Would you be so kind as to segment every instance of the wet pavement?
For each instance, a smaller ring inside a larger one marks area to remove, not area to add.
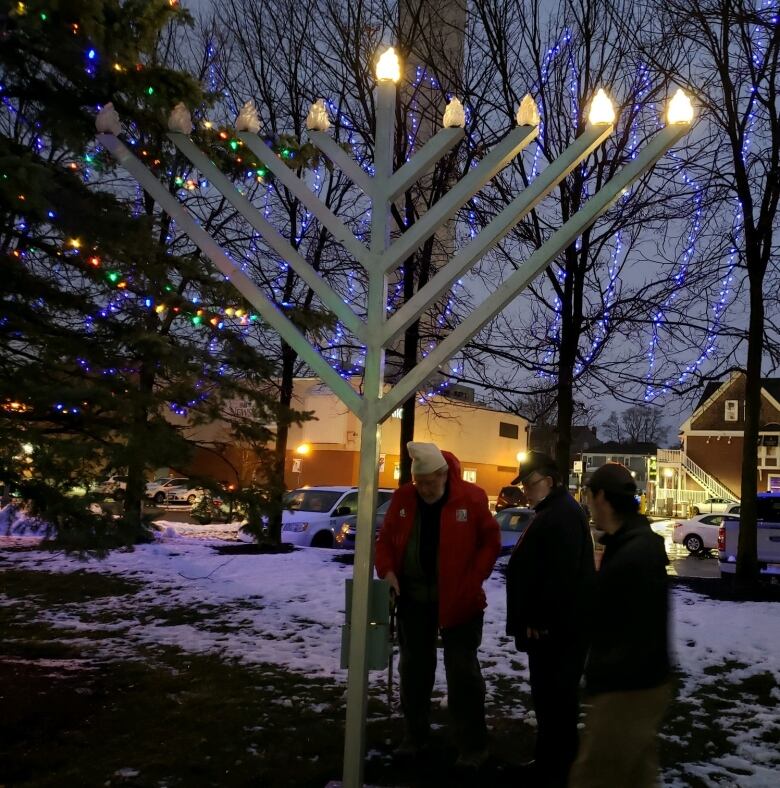
[[[652,523],[652,527],[655,532],[664,537],[666,551],[671,563],[668,569],[670,575],[682,577],[705,578],[720,578],[718,555],[716,550],[711,551],[703,557],[693,556],[682,544],[675,544],[672,540],[672,533],[674,520],[660,520]]]
[[[713,550],[701,556],[693,555],[681,544],[675,544],[672,539],[674,519],[659,519],[651,523],[652,530],[664,538],[665,549],[670,562],[668,569],[668,575],[684,578],[720,579],[720,571],[717,551]],[[596,557],[596,562],[599,566],[601,552],[597,546]],[[598,535],[594,532],[594,541]]]

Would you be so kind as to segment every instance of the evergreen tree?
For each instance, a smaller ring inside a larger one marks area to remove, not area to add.
[[[188,242],[177,237],[169,217],[113,170],[113,163],[94,141],[94,118],[102,103],[110,99],[122,117],[126,139],[174,194],[195,191],[197,186],[165,140],[166,118],[178,102],[197,108],[205,100],[200,87],[192,78],[159,64],[160,32],[189,18],[170,0],[96,2],[15,3],[0,17],[2,98],[4,110],[0,124],[0,248],[3,270],[0,286],[0,480],[15,487],[64,533],[85,526],[91,538],[108,525],[66,492],[110,469],[128,471],[124,518],[115,531],[133,537],[143,530],[141,511],[146,470],[162,466],[184,467],[192,448],[183,429],[166,418],[168,410],[200,420],[217,418],[227,397],[250,399],[261,424],[274,420],[276,405],[263,391],[275,369],[245,341],[254,316]],[[223,130],[203,130],[223,169],[247,168],[231,147],[236,145]]]

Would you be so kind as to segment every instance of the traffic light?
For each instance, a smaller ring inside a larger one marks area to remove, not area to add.
[[[653,482],[657,481],[658,476],[657,471],[657,456],[653,456],[648,458],[648,481]]]

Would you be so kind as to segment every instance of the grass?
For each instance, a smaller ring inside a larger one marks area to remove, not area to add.
[[[0,606],[0,706],[0,786],[262,786],[268,788],[323,786],[341,776],[345,685],[336,681],[313,679],[269,665],[251,666],[215,654],[192,654],[173,647],[143,646],[123,638],[123,623],[191,624],[215,630],[220,628],[216,607],[167,606],[142,583],[88,570],[66,574],[8,569],[0,572],[0,586],[13,603]],[[732,716],[736,701],[775,708],[773,674],[760,672],[735,684],[724,677],[744,666],[728,661],[706,671],[700,688],[687,700],[675,702],[668,715],[660,750],[664,766],[710,761],[734,752],[733,729],[725,729],[717,721]],[[389,714],[384,689],[375,688],[368,704],[366,784],[415,787],[471,785],[450,770],[456,754],[447,734],[447,712],[435,701],[431,718],[437,729],[429,758],[400,764],[390,756],[403,731],[398,711]],[[492,758],[473,785],[502,787],[521,784],[514,765],[531,755],[535,730],[519,718],[531,704],[510,679],[491,682],[490,724],[493,731]],[[68,629],[56,627],[43,613],[108,597],[118,597],[110,612],[83,609],[80,628]],[[780,728],[769,724],[756,737],[763,743],[780,744]],[[120,642],[124,656],[106,656]],[[747,717],[736,726],[748,730],[753,720]],[[119,629],[100,629],[104,623],[120,624]],[[706,784],[686,775],[689,786]]]

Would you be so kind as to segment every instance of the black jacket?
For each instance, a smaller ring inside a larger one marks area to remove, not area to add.
[[[581,642],[587,635],[595,572],[592,537],[583,509],[563,487],[556,487],[536,508],[536,515],[513,551],[506,569],[507,613],[507,633],[515,638],[519,649],[527,645],[526,628],[549,632],[547,638],[553,641]]]
[[[596,583],[596,598],[590,652],[586,667],[586,689],[592,693],[646,689],[658,686],[668,679],[670,672],[668,648],[668,583],[666,571],[667,559],[662,538],[651,530],[649,520],[641,515],[632,515],[616,533],[602,537],[605,550]]]

